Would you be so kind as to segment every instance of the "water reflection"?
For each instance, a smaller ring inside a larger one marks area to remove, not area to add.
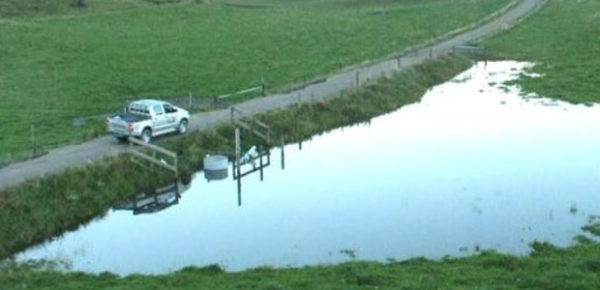
[[[188,183],[184,181],[176,183],[156,189],[152,194],[143,193],[132,196],[129,200],[119,205],[113,206],[113,210],[121,210],[132,211],[134,215],[155,213],[166,209],[174,205],[178,204],[182,193],[189,189],[191,183],[187,179]]]
[[[132,216],[129,211],[115,210],[75,232],[68,233],[56,240],[18,255],[17,259],[45,258],[71,261],[75,270],[96,272],[109,271],[121,274],[138,273],[164,273],[190,265],[219,264],[232,271],[261,266],[298,266],[345,261],[352,258],[385,261],[389,258],[399,260],[421,256],[432,258],[467,255],[482,249],[495,249],[503,253],[526,254],[529,250],[528,243],[534,240],[548,241],[558,245],[569,245],[591,215],[597,215],[600,202],[600,137],[593,132],[600,132],[600,106],[577,106],[533,96],[521,96],[519,89],[502,84],[517,77],[530,64],[514,62],[489,62],[486,67],[481,63],[446,83],[431,89],[420,102],[372,120],[369,125],[347,127],[317,136],[302,145],[302,153],[297,144],[271,149],[269,164],[278,164],[285,151],[285,172],[278,166],[262,167],[264,180],[260,180],[260,171],[255,171],[241,178],[207,182],[202,176],[193,180],[190,189],[180,196],[178,205],[149,215]],[[243,207],[238,207],[237,183],[243,180]],[[243,173],[253,170],[252,164],[245,164]]]
[[[259,173],[260,181],[264,181],[264,170],[271,165],[271,154],[269,148],[261,145],[255,145],[250,148],[240,159],[238,164],[235,162],[232,163],[232,174],[233,180],[235,180],[237,184],[238,207],[242,205],[242,179],[254,173]],[[284,167],[284,162],[283,153],[282,154],[282,170]],[[282,147],[281,151],[284,152]]]

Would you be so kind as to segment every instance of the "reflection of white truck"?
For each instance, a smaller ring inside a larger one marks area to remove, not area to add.
[[[144,142],[149,143],[153,137],[173,132],[185,133],[188,128],[189,116],[189,112],[165,102],[156,100],[140,100],[130,103],[126,108],[126,113],[114,115],[108,118],[108,132],[121,140],[125,140],[129,136],[141,138]]]

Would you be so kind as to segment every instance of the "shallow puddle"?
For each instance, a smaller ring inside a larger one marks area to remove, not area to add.
[[[69,262],[73,270],[96,272],[109,271],[120,274],[139,273],[165,273],[190,265],[202,266],[217,263],[230,272],[261,266],[297,266],[339,262],[354,259],[387,261],[423,256],[431,258],[468,255],[482,249],[494,249],[503,253],[526,254],[533,239],[564,246],[570,244],[590,215],[597,214],[600,201],[600,108],[572,105],[533,96],[520,96],[520,90],[502,84],[518,76],[530,64],[514,62],[491,62],[478,64],[447,83],[432,88],[420,102],[374,119],[368,124],[343,128],[315,137],[310,141],[285,147],[285,171],[280,167],[280,149],[271,150],[271,165],[265,168],[263,182],[257,172],[242,178],[242,206],[238,206],[237,185],[232,179],[207,182],[200,173],[181,197],[163,196],[156,200],[173,204],[157,212],[134,215],[131,206],[109,212],[106,216],[54,241],[19,254],[16,259],[56,259]]]

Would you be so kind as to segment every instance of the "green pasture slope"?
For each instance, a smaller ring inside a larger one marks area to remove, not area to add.
[[[358,289],[423,289],[511,289],[520,288],[555,289],[600,289],[600,245],[592,235],[600,236],[600,224],[597,216],[590,216],[590,225],[585,227],[586,236],[578,236],[571,247],[559,248],[543,243],[533,243],[530,256],[517,257],[486,251],[464,258],[445,258],[440,261],[417,259],[407,261],[383,263],[356,261],[341,264],[279,269],[261,268],[235,273],[226,273],[216,266],[201,268],[190,267],[165,275],[132,275],[121,278],[107,272],[97,275],[74,272],[63,273],[52,268],[53,261],[16,264],[6,261],[0,264],[0,289]],[[7,227],[0,234],[0,258],[30,245],[41,242],[66,231],[74,229],[106,211],[110,205],[145,186],[159,185],[146,183],[162,180],[160,172],[140,171],[130,165],[125,157],[72,169],[58,176],[51,176],[0,192],[0,223]],[[465,58],[445,57],[396,74],[390,79],[383,79],[325,103],[305,104],[260,116],[264,120],[277,120],[277,132],[286,132],[286,136],[302,139],[322,131],[363,120],[419,100],[422,94],[433,85],[444,81],[471,65]],[[215,132],[194,132],[182,139],[166,140],[163,145],[182,153],[183,166],[187,171],[195,169],[206,152],[231,150],[232,126],[225,125]]]
[[[533,71],[544,76],[540,78],[534,78],[522,77],[518,82],[525,90],[537,93],[542,96],[565,100],[574,103],[595,103],[600,102],[600,1],[594,0],[550,0],[548,5],[516,28],[487,41],[488,46],[503,58],[530,61],[537,63]]]
[[[509,0],[280,0],[225,1],[87,0],[88,6],[84,8],[70,7],[71,0],[0,0],[0,164],[30,154],[33,124],[37,147],[41,150],[64,144],[76,142],[104,133],[102,118],[84,122],[73,122],[77,118],[119,111],[125,100],[145,95],[169,99],[186,95],[190,92],[197,96],[209,96],[227,93],[256,85],[264,79],[269,90],[277,90],[337,71],[342,67],[381,58],[481,19],[508,4]],[[158,5],[153,2],[179,2]]]

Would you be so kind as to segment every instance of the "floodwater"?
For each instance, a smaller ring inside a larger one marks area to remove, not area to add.
[[[376,118],[369,123],[335,130],[302,143],[285,146],[285,170],[281,169],[280,148],[272,149],[270,166],[264,168],[264,181],[260,181],[259,172],[247,175],[242,180],[241,206],[238,206],[237,184],[230,176],[225,180],[207,182],[200,172],[181,196],[163,196],[155,200],[169,205],[134,212],[131,203],[118,206],[104,217],[48,243],[19,254],[16,259],[56,259],[70,263],[71,269],[92,272],[110,271],[118,274],[141,273],[166,273],[189,265],[202,266],[217,263],[230,272],[266,265],[278,267],[336,263],[353,259],[385,261],[389,259],[401,260],[421,256],[433,258],[470,255],[481,249],[494,249],[502,253],[527,254],[532,240],[548,241],[561,246],[569,245],[591,215],[599,214],[600,193],[600,108],[572,105],[533,96],[520,96],[519,88],[502,86],[503,82],[514,78],[531,64],[515,62],[491,62],[486,64],[479,63],[453,80],[431,89],[420,102]]]

